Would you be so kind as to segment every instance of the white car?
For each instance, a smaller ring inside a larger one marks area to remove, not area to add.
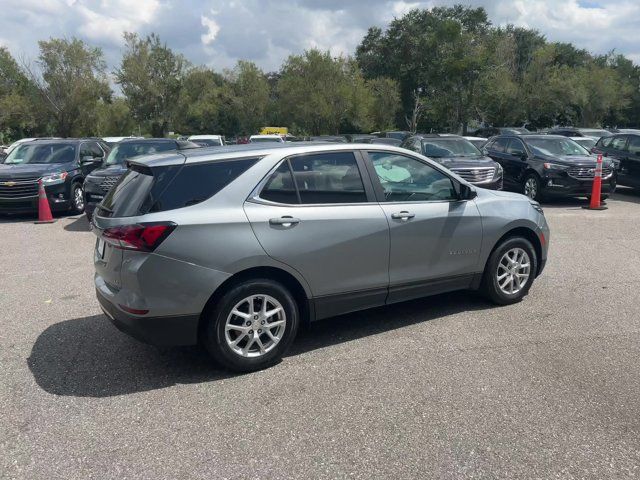
[[[279,143],[285,143],[285,140],[279,135],[271,134],[273,135],[254,135],[250,136],[249,143],[262,143],[266,142]]]
[[[201,134],[203,135],[193,135],[189,136],[187,140],[198,144],[202,146],[208,147],[217,146],[223,146],[224,142],[223,137],[220,135]]]
[[[594,147],[597,142],[597,140],[592,137],[568,137],[570,138],[577,143],[585,148],[590,151]]]
[[[487,138],[471,136],[465,136],[464,138],[471,142],[476,147],[481,150],[483,146],[487,143]]]

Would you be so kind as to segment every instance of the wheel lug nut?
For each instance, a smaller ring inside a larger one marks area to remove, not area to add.
[[[258,315],[254,315],[253,319],[254,318],[256,320],[259,318]]]
[[[246,326],[251,326],[251,322],[249,321],[247,321],[246,324]]]
[[[253,334],[253,330],[249,330],[248,334],[249,332],[249,334]]]
[[[260,325],[264,325],[265,323],[265,322],[263,319],[260,323],[262,324]]]
[[[262,330],[260,329],[258,329],[258,334],[261,334],[262,332]]]

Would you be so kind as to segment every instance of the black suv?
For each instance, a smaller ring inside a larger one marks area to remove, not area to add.
[[[42,179],[52,212],[70,211],[75,214],[84,212],[84,203],[82,188],[85,177],[92,171],[100,166],[109,149],[105,143],[98,139],[37,139],[20,144],[8,155],[0,166],[0,213],[34,213],[38,211],[38,182]]]
[[[520,192],[535,200],[553,196],[590,196],[596,167],[596,157],[590,154],[588,150],[572,140],[563,136],[531,134],[533,135],[502,135],[489,139],[483,150],[492,158],[503,166],[505,188]],[[602,192],[605,199],[607,194],[614,191],[616,186],[616,175],[614,163],[608,160],[603,163],[602,184]]]
[[[109,190],[127,170],[127,161],[136,157],[175,150],[198,148],[201,146],[193,142],[163,138],[151,138],[149,139],[134,139],[126,140],[116,143],[104,162],[85,179],[84,188],[84,199],[86,216],[90,219],[96,206],[104,197]]]
[[[401,144],[402,148],[414,151],[426,156],[441,164],[464,179],[473,184],[483,188],[498,190],[502,189],[503,173],[501,165],[489,158],[468,140],[461,136],[445,134],[419,134],[408,138]]]
[[[617,134],[599,139],[591,151],[596,154],[600,153],[609,158],[615,163],[617,172],[617,180],[620,185],[628,186],[636,188],[640,188],[640,134],[631,133],[625,134]]]

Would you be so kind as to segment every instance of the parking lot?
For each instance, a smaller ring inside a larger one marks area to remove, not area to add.
[[[95,240],[84,217],[60,217],[56,224],[36,225],[29,219],[4,218],[0,224],[0,365],[0,470],[3,478],[438,478],[623,478],[640,474],[640,327],[640,195],[624,189],[609,200],[607,212],[581,210],[584,201],[565,201],[544,206],[552,234],[548,265],[524,302],[499,309],[472,294],[459,292],[321,321],[302,333],[282,363],[262,372],[234,376],[217,369],[198,348],[159,349],[142,344],[117,331],[100,312],[94,293],[92,255]]]

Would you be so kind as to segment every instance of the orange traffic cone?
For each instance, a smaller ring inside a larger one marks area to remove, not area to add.
[[[592,192],[589,206],[583,206],[584,209],[597,210],[606,210],[607,208],[601,202],[601,195],[602,173],[603,158],[600,153],[597,157],[597,161],[592,188]]]
[[[48,223],[54,223],[55,221],[52,216],[52,215],[42,180],[39,180],[38,207],[38,221],[33,222],[37,224]]]

